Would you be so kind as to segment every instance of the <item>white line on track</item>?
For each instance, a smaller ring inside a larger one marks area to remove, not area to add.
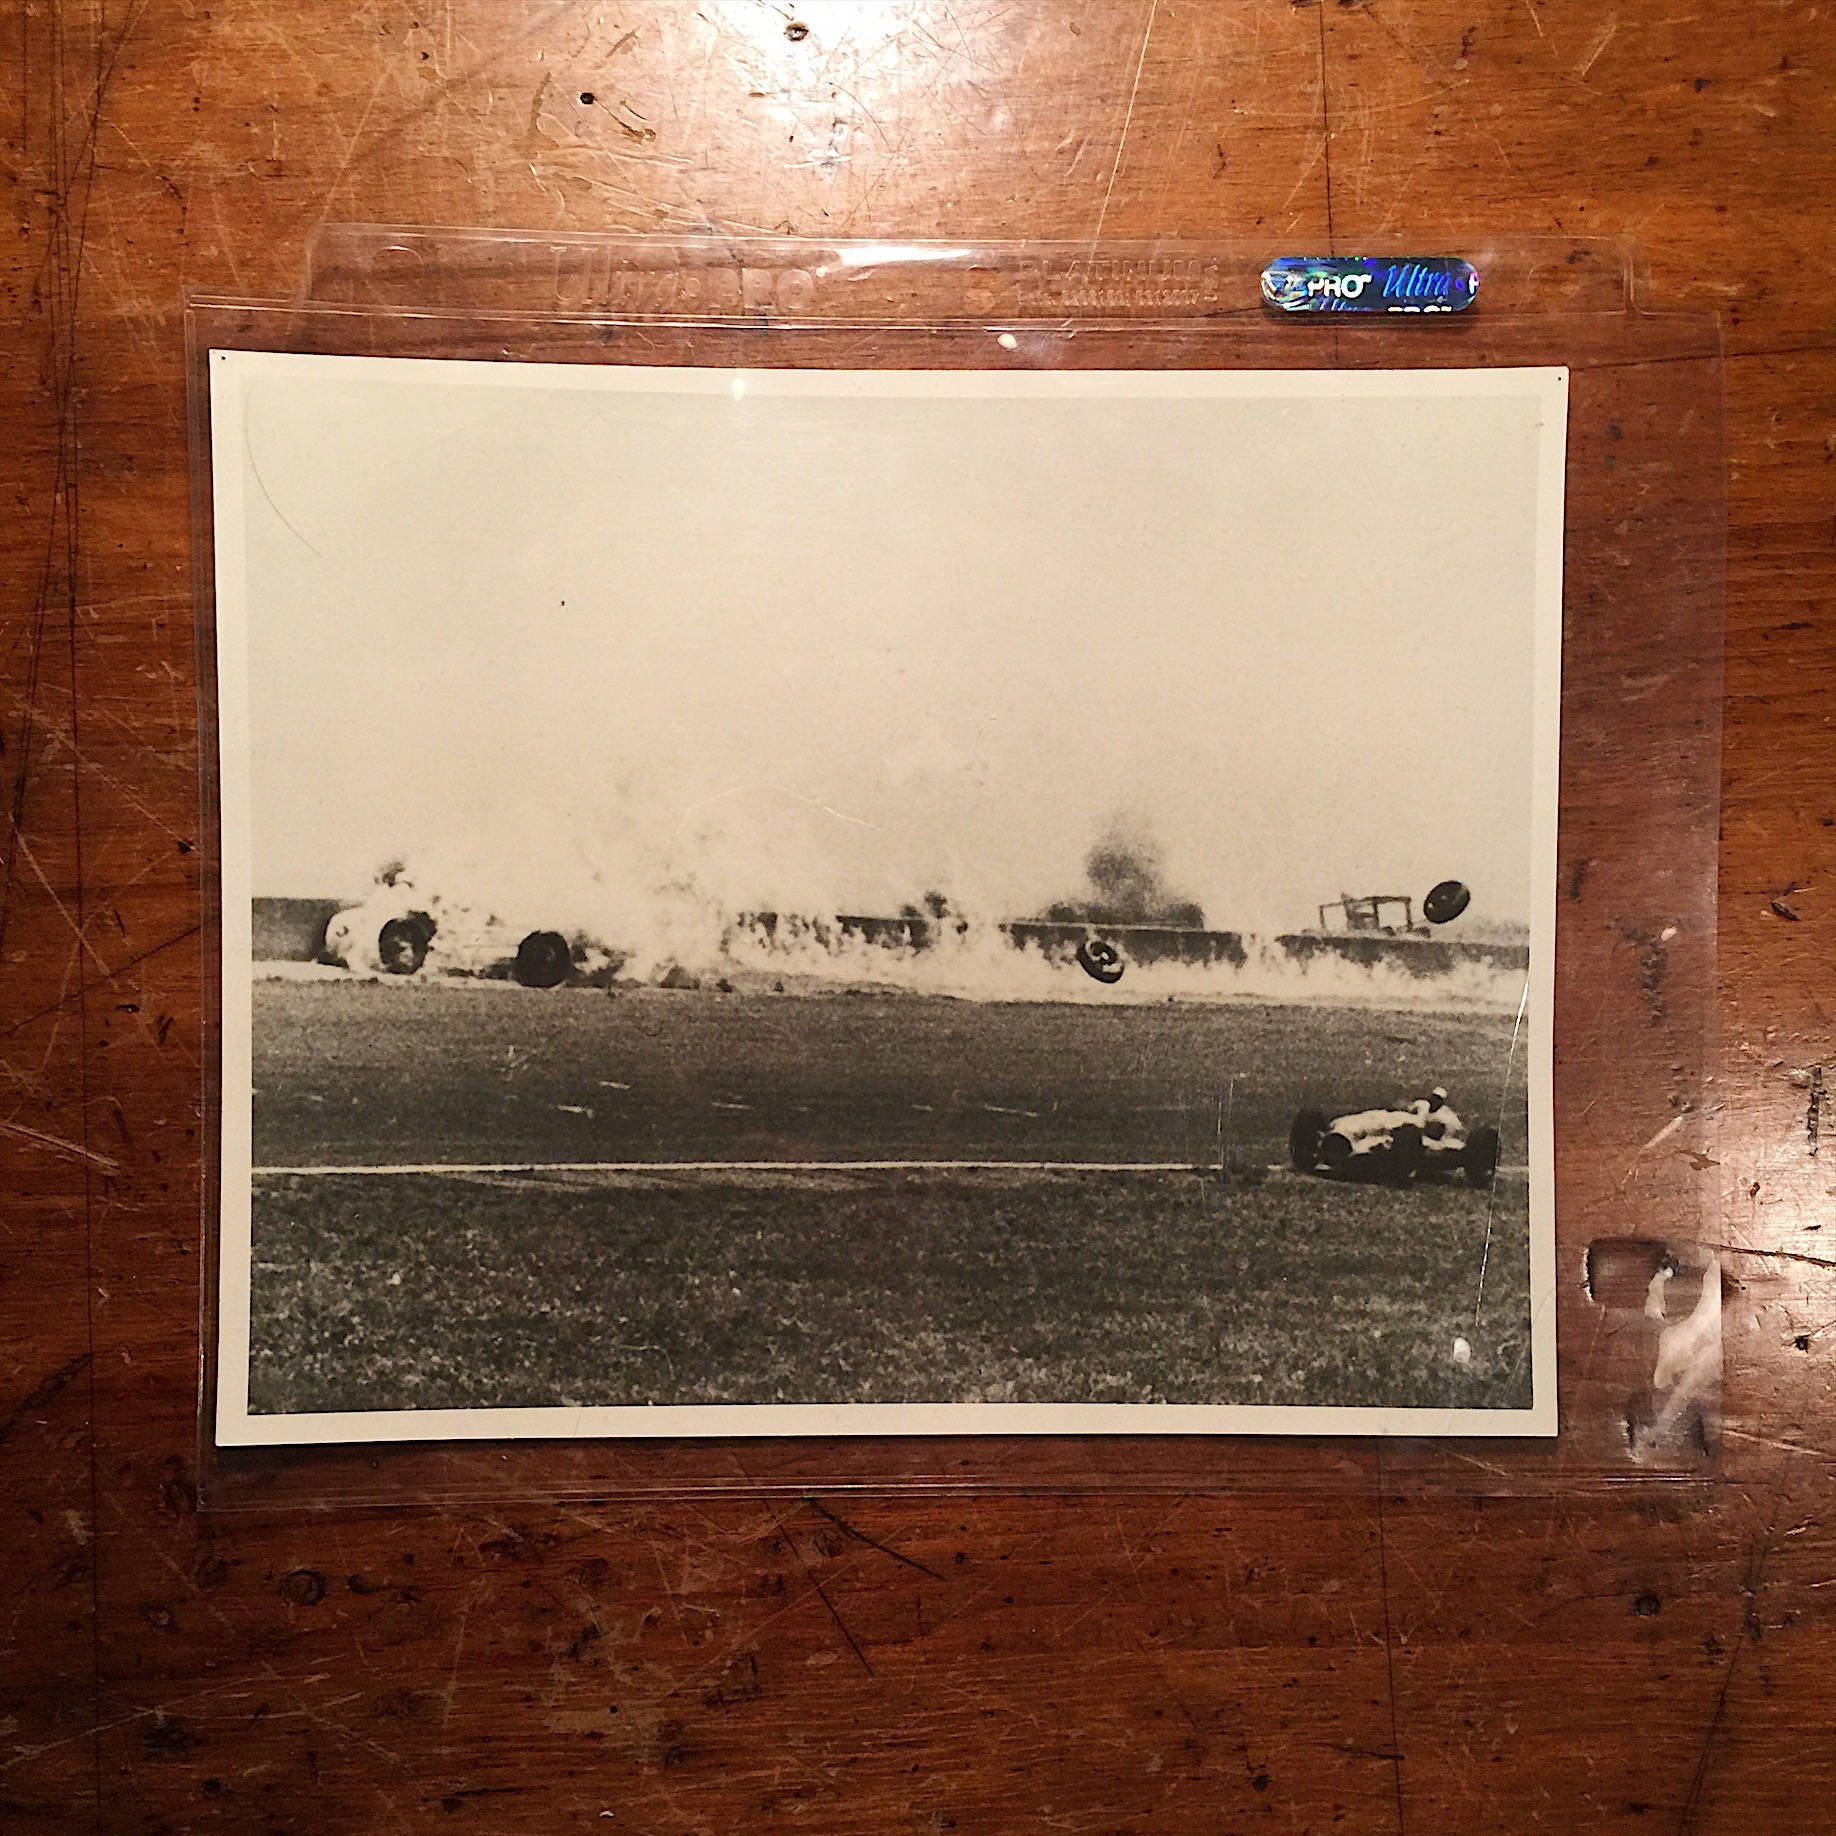
[[[386,1176],[492,1174],[710,1172],[736,1171],[793,1173],[815,1171],[1053,1171],[1142,1173],[1211,1171],[1190,1160],[1122,1163],[1051,1160],[938,1160],[756,1161],[712,1160],[708,1161],[672,1161],[460,1163],[346,1164],[307,1166],[253,1166],[252,1177]]]

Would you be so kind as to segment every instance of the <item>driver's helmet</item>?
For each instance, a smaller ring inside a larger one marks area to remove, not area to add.
[[[1448,1102],[1448,1091],[1443,1087],[1436,1086],[1430,1093],[1430,1100],[1433,1107],[1444,1107]]]

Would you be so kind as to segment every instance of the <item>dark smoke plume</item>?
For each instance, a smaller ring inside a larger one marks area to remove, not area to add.
[[[1083,897],[1054,903],[1044,915],[1047,921],[1065,923],[1144,924],[1203,929],[1205,920],[1201,906],[1171,889],[1164,878],[1161,849],[1150,835],[1119,824],[1093,846],[1084,860],[1088,889]]]

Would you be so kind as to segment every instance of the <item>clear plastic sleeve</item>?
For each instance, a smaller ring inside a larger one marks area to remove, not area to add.
[[[314,239],[303,295],[290,302],[193,300],[188,312],[206,836],[218,810],[209,353],[222,350],[742,368],[1151,370],[1416,369],[1559,365],[1569,370],[1555,1040],[1557,1435],[1549,1441],[1090,1436],[401,1443],[281,1448],[221,1448],[212,1434],[218,1292],[205,1283],[200,1488],[208,1508],[722,1492],[1360,1490],[1377,1486],[1506,1493],[1714,1479],[1720,1468],[1723,1274],[1708,1218],[1714,1157],[1704,1090],[1713,1061],[1722,594],[1726,563],[1720,333],[1712,317],[1645,310],[1636,251],[1621,243],[1479,240],[1452,250],[1481,271],[1479,303],[1458,318],[1280,319],[1260,306],[1256,275],[1270,251],[1188,244],[870,244],[600,237],[327,224]],[[207,1270],[215,1268],[219,1193],[208,1171],[203,1210]],[[221,907],[207,911],[207,989],[220,988]],[[206,1051],[206,1117],[221,1119],[215,1052]]]

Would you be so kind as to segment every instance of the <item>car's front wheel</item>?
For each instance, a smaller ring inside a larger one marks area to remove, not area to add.
[[[1394,1130],[1388,1155],[1388,1168],[1392,1181],[1399,1185],[1406,1185],[1414,1179],[1421,1169],[1425,1151],[1423,1136],[1420,1129],[1412,1124],[1405,1124]]]
[[[1343,1176],[1350,1171],[1355,1156],[1353,1144],[1349,1138],[1336,1130],[1328,1129],[1322,1137],[1319,1146],[1319,1160],[1328,1175]]]

